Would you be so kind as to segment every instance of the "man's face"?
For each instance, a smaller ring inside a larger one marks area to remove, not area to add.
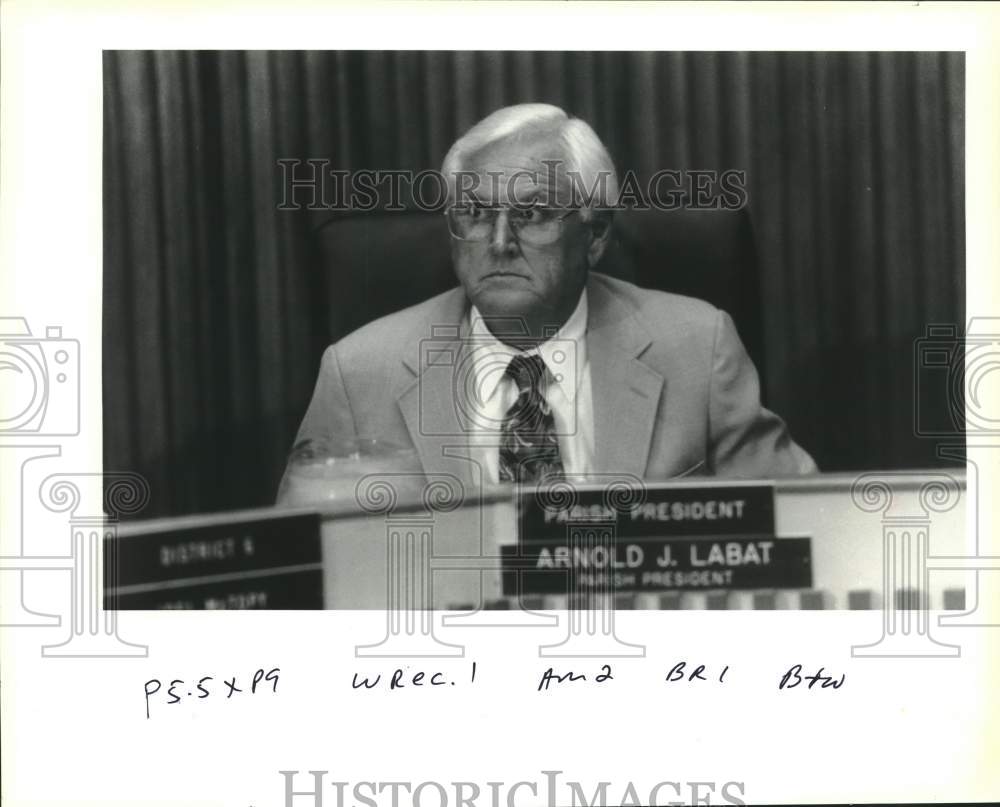
[[[551,244],[533,245],[520,242],[511,226],[509,210],[500,210],[488,240],[477,241],[452,240],[452,256],[457,275],[471,301],[484,317],[523,317],[532,332],[547,326],[559,327],[573,311],[585,284],[589,267],[600,255],[601,249],[595,249],[594,229],[576,212],[563,218],[560,237]],[[554,171],[542,161],[562,161],[563,157],[547,135],[521,140],[517,142],[501,141],[467,157],[462,170],[478,175],[478,184],[469,198],[486,205],[536,204],[554,206],[557,200],[570,199],[570,185],[563,169]]]

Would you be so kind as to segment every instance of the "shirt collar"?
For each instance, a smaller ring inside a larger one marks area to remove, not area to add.
[[[574,311],[556,334],[529,351],[520,351],[497,340],[489,330],[477,308],[473,305],[469,311],[471,343],[477,395],[483,402],[492,398],[503,377],[510,360],[514,355],[541,355],[550,376],[559,386],[568,401],[574,401],[577,389],[587,357],[585,339],[588,316],[587,291],[585,287]]]

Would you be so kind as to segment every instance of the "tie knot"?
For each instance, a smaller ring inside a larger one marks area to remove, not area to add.
[[[538,390],[539,384],[545,373],[545,363],[538,354],[528,355],[521,354],[513,356],[507,368],[506,374],[514,379],[520,393],[529,390]]]

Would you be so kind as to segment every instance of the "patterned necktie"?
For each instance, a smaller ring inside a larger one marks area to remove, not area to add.
[[[546,369],[542,358],[537,355],[514,355],[505,373],[516,381],[519,393],[517,399],[507,412],[502,425],[499,458],[499,480],[528,483],[539,482],[564,472],[551,408],[540,391],[540,384]]]

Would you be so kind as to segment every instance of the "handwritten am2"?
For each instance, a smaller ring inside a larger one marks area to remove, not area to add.
[[[164,691],[162,681],[156,678],[150,679],[144,684],[146,712],[146,718],[150,719],[150,708],[151,698],[158,700],[165,697],[165,705],[174,705],[187,699],[204,700],[215,694],[229,699],[238,694],[254,695],[261,691],[276,694],[281,669],[276,667],[269,670],[259,669],[254,672],[248,683],[246,678],[241,679],[235,675],[227,679],[222,679],[223,688],[219,688],[212,683],[216,680],[213,676],[204,676],[194,683],[188,682],[184,679],[172,679]]]

